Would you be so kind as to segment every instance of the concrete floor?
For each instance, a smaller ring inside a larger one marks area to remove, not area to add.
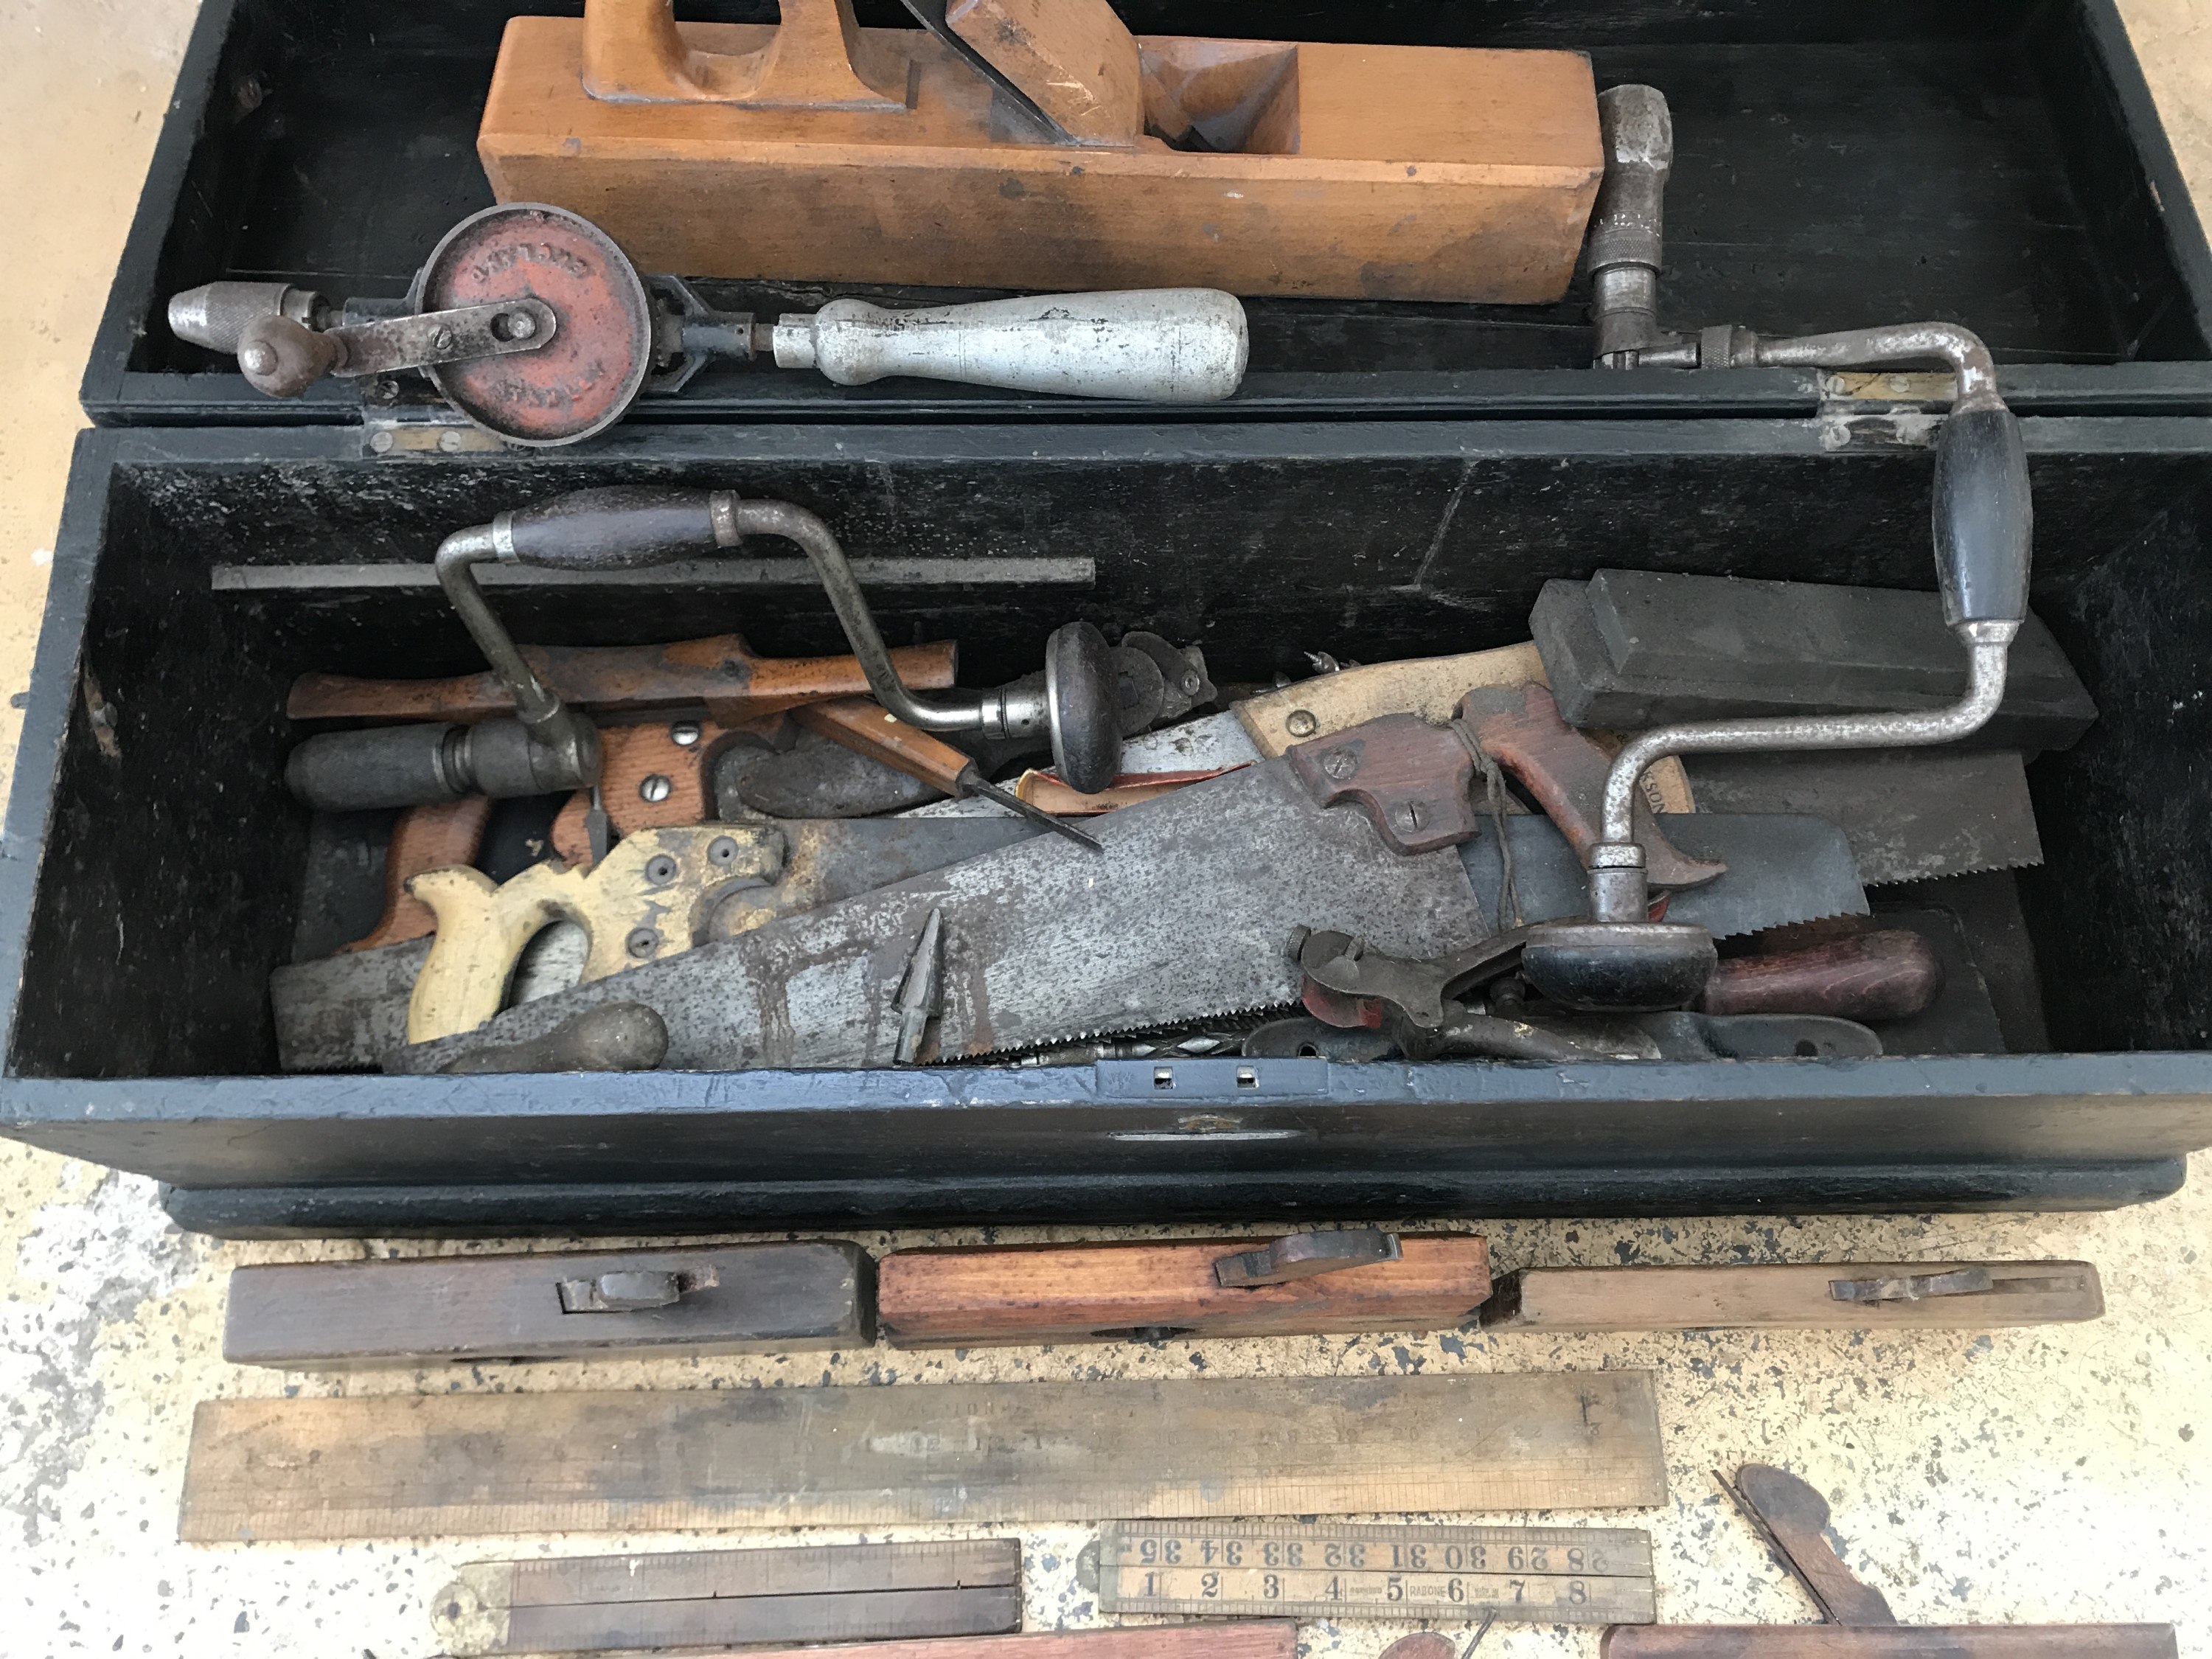
[[[434,1651],[426,1607],[456,1565],[506,1555],[677,1547],[676,1537],[564,1538],[189,1550],[174,1542],[174,1517],[193,1403],[212,1396],[457,1388],[736,1387],[1067,1376],[1091,1365],[1129,1376],[1649,1366],[1657,1373],[1674,1498],[1662,1511],[1557,1518],[1649,1526],[1659,1547],[1662,1616],[1671,1620],[1807,1620],[1813,1611],[1717,1494],[1711,1471],[1751,1457],[1789,1464],[1830,1494],[1847,1559],[1909,1620],[2159,1620],[2178,1624],[2185,1653],[2212,1654],[2212,1161],[2200,1157],[2185,1193],[2160,1205],[2103,1215],[1482,1224],[1504,1265],[1996,1255],[2086,1257],[2103,1267],[2111,1312],[2096,1325],[1976,1335],[1711,1334],[1568,1340],[1440,1336],[1354,1344],[1315,1340],[1003,1352],[963,1359],[869,1353],[684,1364],[543,1367],[455,1379],[399,1374],[345,1383],[228,1368],[218,1358],[225,1276],[244,1261],[347,1256],[381,1246],[219,1246],[168,1227],[148,1182],[0,1144],[0,1656],[111,1653],[392,1659]],[[75,387],[189,26],[191,0],[0,0],[0,222],[13,226],[15,295],[0,321],[0,690],[25,684],[76,410]],[[2206,0],[2122,0],[2197,199],[2212,201],[2212,4]],[[1071,1572],[1082,1528],[1026,1528],[1031,1628],[1098,1622]],[[1498,1626],[1486,1654],[1595,1654],[1595,1633]],[[1401,1630],[1365,1625],[1305,1632],[1310,1652],[1368,1656]],[[13,752],[15,714],[0,708],[0,752]]]

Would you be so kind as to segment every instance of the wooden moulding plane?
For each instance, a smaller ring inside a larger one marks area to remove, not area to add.
[[[522,15],[507,26],[479,134],[479,155],[500,200],[548,202],[586,215],[646,266],[692,275],[1066,289],[1194,285],[1244,293],[1470,302],[1551,303],[1565,294],[1604,167],[1592,70],[1581,53],[1133,36],[1103,0],[940,0],[912,7],[937,30],[860,28],[848,0],[784,0],[779,26],[677,24],[668,0],[587,0],[583,20]]]

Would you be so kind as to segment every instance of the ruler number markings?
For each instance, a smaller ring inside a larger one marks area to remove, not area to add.
[[[1102,1606],[1118,1611],[1291,1613],[1311,1616],[1417,1617],[1487,1611],[1553,1622],[1647,1622],[1654,1616],[1648,1539],[1641,1533],[1607,1529],[1255,1526],[1212,1527],[1127,1522],[1107,1529],[1099,1551]]]

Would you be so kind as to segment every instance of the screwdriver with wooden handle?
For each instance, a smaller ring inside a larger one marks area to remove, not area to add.
[[[985,779],[975,760],[944,741],[901,720],[869,698],[852,697],[811,703],[792,712],[802,726],[925,782],[957,799],[978,794],[1094,851],[1104,851],[1100,842],[1081,829],[1037,807]]]

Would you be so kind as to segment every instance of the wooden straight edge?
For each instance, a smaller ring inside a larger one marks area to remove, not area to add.
[[[697,1647],[719,1644],[804,1643],[987,1635],[1019,1630],[1024,1607],[1018,1583],[975,1587],[604,1602],[557,1606],[528,1606],[455,1617],[441,1616],[465,1605],[448,1601],[434,1622],[453,1659],[495,1659],[498,1656]]]
[[[1768,1626],[1616,1626],[1607,1631],[1600,1649],[1604,1659],[2176,1659],[2175,1630],[2169,1625],[2087,1625],[1845,1626],[1831,1625]]]
[[[461,1570],[462,1580],[488,1603],[517,1607],[602,1602],[1018,1584],[1021,1569],[1021,1540],[1008,1538],[747,1548],[551,1558],[473,1564]]]
[[[1458,1327],[1491,1293],[1487,1243],[1477,1235],[1401,1235],[1401,1257],[1272,1285],[1224,1289],[1215,1278],[1215,1262],[1224,1255],[1253,1246],[1253,1240],[895,1251],[878,1263],[878,1320],[884,1339],[895,1346],[920,1347],[1111,1339],[1138,1330],[1164,1328],[1200,1335],[1235,1336],[1373,1330],[1416,1331]]]
[[[694,1654],[689,1659],[1296,1659],[1296,1624],[1291,1621],[1255,1620],[1224,1623],[1216,1621],[955,1639],[872,1642],[860,1645],[809,1647],[800,1650]]]
[[[1794,1263],[1750,1266],[1527,1268],[1504,1277],[1480,1320],[1486,1329],[1607,1332],[1744,1327],[1860,1329],[1928,1328],[1983,1329],[2094,1320],[2104,1311],[2100,1278],[2094,1265],[2081,1261]],[[1986,1268],[1994,1282],[1990,1292],[1871,1302],[1838,1300],[1830,1291],[1833,1281],[1939,1274],[1973,1267]]]
[[[483,567],[478,580],[487,587],[615,586],[669,588],[817,587],[820,579],[805,559],[763,558],[756,560],[686,561],[645,569],[574,572],[516,567]],[[917,586],[999,585],[1091,586],[1096,582],[1096,562],[1090,557],[854,558],[855,579],[868,586]],[[328,590],[436,589],[438,582],[433,568],[426,562],[257,565],[219,564],[210,568],[210,589],[216,592]]]
[[[826,1525],[1649,1506],[1666,1497],[1655,1394],[1650,1373],[1626,1370],[1394,1377],[1133,1381],[628,1392],[465,1394],[205,1401],[196,1411],[179,1536],[197,1542]]]

